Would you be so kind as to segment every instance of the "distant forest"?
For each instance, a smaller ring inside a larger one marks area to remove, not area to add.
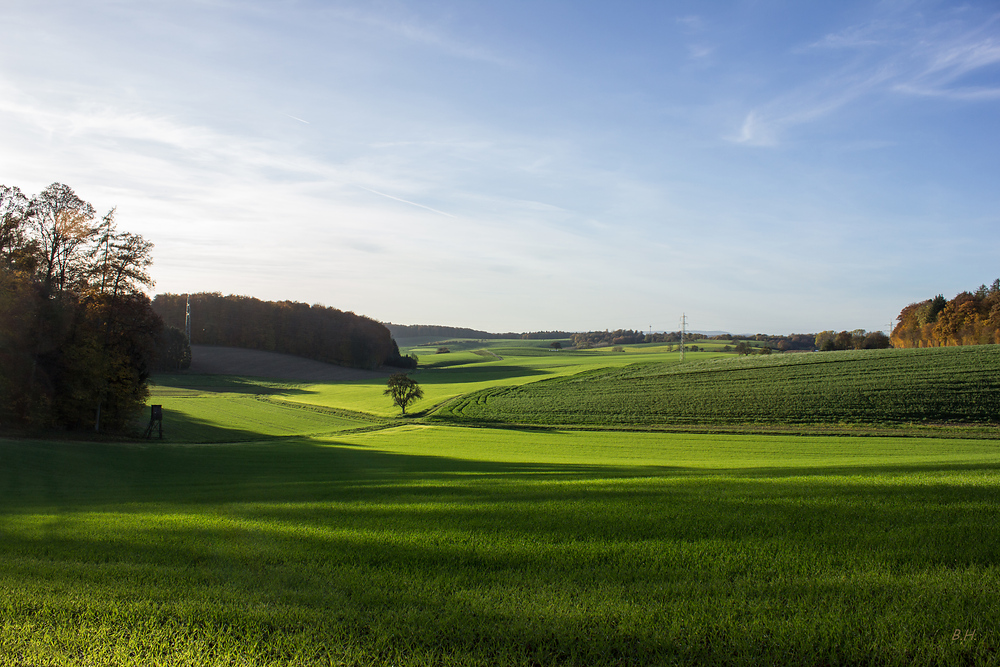
[[[443,342],[449,338],[494,339],[570,339],[572,346],[581,349],[599,347],[648,343],[667,343],[680,344],[681,331],[648,333],[637,330],[625,329],[583,332],[548,331],[524,333],[493,333],[472,329],[430,325],[399,325],[390,323],[386,325],[395,338],[436,338]],[[728,333],[713,335],[691,332],[685,333],[685,341],[704,340],[731,341],[734,346],[740,341],[752,341],[760,345],[753,346],[782,352],[787,351],[868,349],[890,347],[889,338],[881,332],[867,332],[861,329],[852,331],[825,331],[818,333],[781,335],[759,334],[744,336],[734,336]]]
[[[962,292],[948,302],[942,295],[905,306],[897,318],[898,322],[891,335],[893,345],[900,348],[952,346],[1000,343],[1000,279],[996,279],[989,288],[983,284],[974,292]]]
[[[580,348],[647,343],[679,343],[681,339],[681,331],[646,333],[640,331],[619,329],[612,331],[596,331],[571,334],[572,345]],[[685,341],[706,340],[732,341],[735,346],[737,339],[760,342],[765,346],[778,351],[807,350],[816,349],[817,337],[813,334],[793,334],[786,336],[761,334],[735,337],[728,333],[710,336],[689,331],[685,336]]]
[[[190,295],[192,317],[191,344],[240,347],[289,354],[340,365],[369,369],[385,365],[415,367],[415,360],[401,355],[389,329],[375,320],[333,308],[290,301],[270,302],[246,296],[200,293]],[[167,324],[184,328],[187,295],[160,294],[153,299],[153,308]]]
[[[147,380],[163,336],[163,325],[142,290],[154,284],[147,271],[152,262],[152,244],[139,235],[118,230],[113,209],[101,217],[67,185],[54,183],[35,196],[27,197],[16,187],[0,186],[0,425],[22,428],[84,428],[100,431],[126,431],[148,397]]]
[[[547,331],[523,333],[494,333],[466,328],[432,325],[402,325],[390,323],[384,324],[390,331],[395,339],[432,337],[443,340],[451,338],[486,339],[506,339],[545,340],[571,337],[570,332],[558,331]]]

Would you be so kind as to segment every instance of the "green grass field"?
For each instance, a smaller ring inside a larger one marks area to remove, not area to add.
[[[422,418],[396,419],[378,385],[323,386],[249,378],[158,376],[152,402],[164,404],[167,440],[136,443],[1,439],[0,454],[0,665],[329,665],[998,664],[1000,603],[1000,534],[995,525],[1000,476],[1000,440],[982,439],[690,433],[462,425]],[[520,356],[493,349],[502,361],[456,351],[453,362],[423,368],[413,376],[436,389],[426,407],[500,383],[532,389],[569,382],[577,371],[618,382],[658,368],[649,377],[669,376],[677,354],[647,351],[652,364],[628,368],[639,352]],[[918,367],[917,378],[948,363],[940,357]]]
[[[478,354],[471,349],[443,354],[420,354],[420,367],[412,376],[422,387],[425,397],[407,410],[418,413],[431,410],[446,401],[477,390],[500,386],[513,386],[548,378],[567,376],[588,370],[626,366],[640,360],[668,364],[677,363],[678,353],[668,353],[665,346],[627,348],[625,353],[613,353],[608,350],[554,351],[541,346],[523,347],[523,343],[536,341],[514,341],[513,345],[497,345],[477,349],[481,351],[491,350],[488,354]],[[399,411],[382,393],[386,386],[381,379],[334,384],[288,385],[290,390],[281,397],[294,402],[372,414],[383,418],[396,415]],[[696,353],[693,357],[710,358],[712,353]],[[161,380],[168,382],[184,382],[183,378]]]
[[[507,423],[591,424],[621,425],[767,423],[900,423],[919,422],[1000,423],[1000,346],[860,351],[743,357],[706,355],[688,363],[641,363],[622,368],[594,370],[527,385],[488,387],[451,404],[440,415],[457,419]]]

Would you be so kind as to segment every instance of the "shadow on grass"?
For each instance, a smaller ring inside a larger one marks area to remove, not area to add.
[[[995,639],[956,647],[941,633],[958,623],[994,620],[1000,535],[992,529],[997,488],[986,483],[854,484],[803,475],[938,472],[997,473],[1000,465],[877,466],[823,469],[779,468],[727,471],[674,468],[504,463],[399,454],[301,439],[226,447],[171,447],[0,441],[0,570],[28,594],[6,599],[5,616],[42,625],[74,621],[72,591],[87,587],[89,624],[108,606],[110,622],[189,627],[191,631],[235,635],[255,650],[277,651],[352,645],[363,647],[372,662],[443,662],[443,655],[460,664],[658,664],[670,663],[783,664],[942,662],[942,650],[989,660]],[[20,520],[41,517],[25,529]]]
[[[464,368],[458,364],[454,367],[447,368],[440,365],[420,371],[415,377],[421,382],[433,383],[440,378],[442,383],[453,384],[493,381],[521,377],[526,377],[551,374],[548,371],[528,368],[523,366],[507,365],[495,365],[491,364]]]
[[[317,392],[300,388],[297,383],[275,381],[264,378],[240,376],[199,374],[158,374],[151,377],[151,386],[194,390],[206,392],[224,393],[305,395]]]
[[[253,441],[279,440],[282,436],[275,436],[259,433],[250,425],[244,429],[222,426],[217,422],[198,418],[177,410],[166,408],[162,409],[163,438],[159,438],[159,429],[155,430],[151,438],[136,440],[136,444],[142,445],[173,444],[202,444],[243,443]],[[145,424],[142,429],[136,428],[137,432],[145,430]]]
[[[759,481],[794,482],[797,488],[815,489],[832,475],[841,478],[831,486],[847,493],[889,494],[901,492],[920,495],[922,488],[881,486],[868,478],[919,473],[1000,473],[1000,463],[936,463],[905,465],[781,466],[726,468],[507,462],[397,453],[305,437],[264,437],[251,431],[216,430],[221,436],[245,435],[245,442],[225,441],[232,445],[173,443],[155,440],[132,443],[106,443],[37,440],[0,440],[0,508],[7,510],[45,505],[76,509],[112,503],[149,502],[199,503],[215,497],[230,502],[291,502],[359,498],[358,494],[379,497],[389,489],[407,489],[407,494],[448,494],[447,486],[452,484],[459,494],[468,494],[464,480],[490,484],[538,484],[532,499],[568,498],[565,486],[546,487],[545,482],[609,482],[647,479],[654,485],[691,481],[756,486]],[[998,490],[989,483],[960,488],[968,499],[995,499]],[[949,485],[929,485],[932,494]],[[581,500],[593,491],[582,490]]]

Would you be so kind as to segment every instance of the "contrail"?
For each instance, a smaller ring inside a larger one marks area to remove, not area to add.
[[[380,196],[421,208],[446,216],[452,218],[456,218],[456,216],[421,204],[403,199],[384,193],[377,191],[355,184],[355,187]]]
[[[302,123],[309,124],[311,124],[307,121],[302,119],[295,116],[289,114],[285,114],[286,116]]]

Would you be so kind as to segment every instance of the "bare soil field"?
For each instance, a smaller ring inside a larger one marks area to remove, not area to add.
[[[387,370],[371,371],[340,366],[289,355],[262,351],[228,347],[193,345],[192,350],[192,362],[189,372],[197,374],[210,374],[251,376],[312,382],[337,382],[387,377],[391,372]]]

